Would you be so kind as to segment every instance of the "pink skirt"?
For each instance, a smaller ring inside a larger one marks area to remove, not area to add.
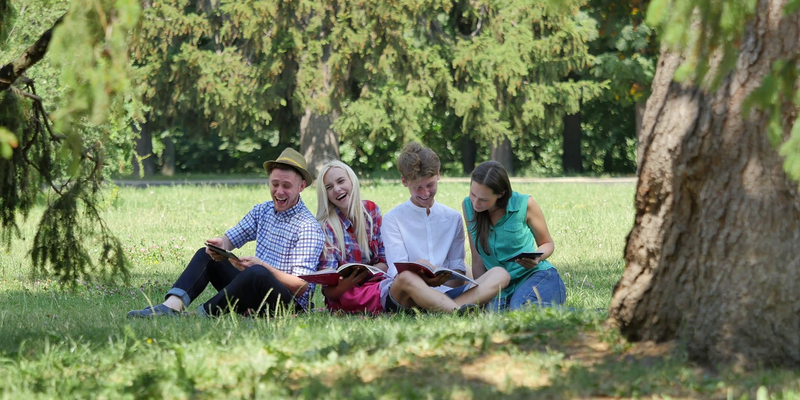
[[[351,313],[378,313],[383,312],[383,307],[380,300],[380,283],[382,279],[373,279],[360,286],[356,286],[347,291],[337,300],[325,298],[328,309],[332,311],[341,311]]]

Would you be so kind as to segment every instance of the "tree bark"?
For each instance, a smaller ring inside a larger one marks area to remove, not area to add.
[[[141,129],[137,129],[136,126],[132,127],[134,131],[139,133],[139,136],[136,140],[135,154],[134,154],[132,162],[134,176],[141,177],[149,177],[154,175],[155,171],[155,157],[153,153],[151,128],[150,128],[148,122],[140,123]]]
[[[514,171],[513,166],[513,155],[510,140],[505,135],[502,140],[492,142],[491,149],[491,159],[501,163],[506,169],[509,175],[513,175]]]
[[[782,159],[767,140],[768,115],[757,110],[744,117],[741,102],[758,86],[777,60],[798,56],[799,15],[783,16],[783,1],[760,0],[754,21],[747,28],[735,69],[724,78],[715,93],[694,84],[674,82],[672,78],[683,58],[662,49],[652,94],[648,100],[639,147],[641,158],[635,201],[636,217],[625,248],[626,269],[613,294],[609,316],[630,340],[683,340],[692,358],[713,363],[735,362],[745,365],[800,365],[800,290],[800,200],[797,183],[789,180],[782,168]],[[785,139],[796,116],[796,107],[789,104],[782,113]]]
[[[320,168],[326,161],[339,159],[338,146],[338,136],[332,128],[332,125],[338,116],[338,112],[332,111],[327,114],[322,115],[315,113],[311,108],[306,108],[305,113],[300,122],[301,146],[301,152],[307,161],[309,170],[316,180],[316,174]]]
[[[18,58],[14,61],[0,68],[0,91],[8,90],[11,85],[24,74],[25,71],[40,61],[45,55],[52,37],[52,32],[63,20],[63,15],[55,21],[52,27],[43,33],[41,37]]]
[[[474,170],[477,159],[478,144],[475,139],[465,134],[462,138],[462,150],[461,155],[462,167],[463,173],[469,175]]]
[[[332,125],[339,115],[339,111],[334,107],[330,107],[327,113],[321,114],[314,108],[308,105],[300,122],[300,132],[301,152],[307,161],[309,170],[315,179],[318,170],[327,160],[339,160],[338,143],[338,136],[333,129]],[[322,74],[322,93],[311,93],[312,102],[322,101],[329,103],[329,98],[331,87],[331,72],[327,62],[330,55],[330,47],[326,46],[319,66]]]
[[[637,143],[641,143],[641,135],[644,115],[646,108],[646,101],[640,101],[635,104],[635,121],[636,135]],[[637,165],[641,165],[641,153],[637,151]]]
[[[164,149],[161,158],[161,174],[165,176],[173,176],[175,172],[175,142],[171,137],[167,137],[163,139]]]
[[[581,148],[581,114],[579,110],[577,113],[563,116],[563,131],[562,136],[563,140],[562,147],[563,152],[562,157],[562,166],[565,173],[582,173]]]

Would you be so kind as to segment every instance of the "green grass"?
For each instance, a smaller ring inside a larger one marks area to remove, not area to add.
[[[568,292],[568,306],[586,311],[569,312],[532,310],[461,318],[444,315],[340,317],[319,313],[266,320],[231,315],[211,320],[192,317],[149,320],[126,320],[126,311],[159,301],[205,238],[221,235],[257,203],[270,199],[266,187],[159,187],[147,189],[121,189],[111,198],[103,217],[124,241],[134,266],[130,282],[90,283],[70,289],[44,277],[32,278],[26,251],[32,239],[37,212],[22,227],[22,237],[0,253],[0,398],[365,398],[485,399],[492,398],[800,398],[797,371],[783,370],[736,371],[729,368],[704,368],[691,363],[679,345],[631,345],[603,325],[607,309],[612,289],[622,272],[624,239],[633,223],[633,185],[517,184],[515,190],[532,194],[542,207],[557,249],[550,259],[564,277]],[[409,194],[401,185],[376,183],[363,188],[363,197],[374,200],[385,212],[406,200]],[[437,200],[456,209],[467,192],[467,183],[441,183]],[[316,197],[313,187],[302,196],[310,209],[316,210]],[[252,243],[236,254],[252,254]],[[199,301],[213,295],[209,289]]]

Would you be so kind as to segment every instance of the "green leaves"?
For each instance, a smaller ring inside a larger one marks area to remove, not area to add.
[[[647,23],[659,29],[662,42],[675,49],[683,49],[686,56],[685,66],[679,70],[681,80],[692,80],[704,83],[715,89],[721,78],[733,69],[738,52],[738,47],[747,23],[754,14],[757,0],[705,0],[701,1],[685,0],[653,0],[648,9]],[[712,67],[709,63],[711,55],[718,51],[722,54],[719,64],[714,66],[714,76],[705,77]]]
[[[785,158],[783,167],[785,172],[796,181],[800,181],[800,118],[794,121],[789,139],[780,147],[779,154]]]
[[[0,0],[0,49],[4,49],[9,33],[13,27],[16,20],[16,12],[10,0]]]
[[[13,150],[18,147],[18,141],[15,135],[9,130],[6,127],[0,126],[0,157],[7,159],[11,159]]]
[[[50,48],[50,56],[54,58],[62,71],[61,82],[65,89],[65,95],[59,109],[54,115],[57,131],[68,132],[73,128],[73,124],[83,118],[97,125],[106,122],[110,111],[114,108],[114,112],[122,115],[122,101],[114,101],[132,92],[133,86],[130,78],[133,74],[128,55],[128,38],[139,18],[139,3],[135,0],[73,0],[62,24],[56,30]]]

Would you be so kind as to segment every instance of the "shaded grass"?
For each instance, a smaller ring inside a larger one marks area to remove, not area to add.
[[[459,399],[512,398],[756,398],[759,389],[775,398],[797,398],[798,372],[787,370],[738,371],[722,368],[717,370],[692,364],[679,345],[630,344],[602,325],[613,287],[622,272],[624,239],[632,224],[633,185],[517,184],[515,190],[533,194],[544,212],[557,248],[551,260],[566,280],[569,307],[588,311],[531,310],[460,318],[446,315],[334,316],[322,312],[265,320],[230,315],[216,319],[188,317],[133,321],[123,317],[128,310],[159,301],[204,239],[222,234],[257,203],[270,198],[264,187],[162,187],[147,189],[123,189],[109,197],[104,218],[123,239],[135,267],[130,282],[83,283],[70,288],[42,277],[32,278],[25,252],[36,216],[22,226],[24,238],[0,253],[0,352],[0,397],[83,398],[87,397],[126,398],[444,398]],[[364,188],[364,197],[374,200],[384,212],[408,199],[407,190],[399,185],[375,183]],[[441,184],[437,200],[459,210],[468,184]],[[309,209],[317,209],[313,188],[303,194]],[[235,252],[252,255],[253,244]],[[200,302],[213,295],[208,289]]]

